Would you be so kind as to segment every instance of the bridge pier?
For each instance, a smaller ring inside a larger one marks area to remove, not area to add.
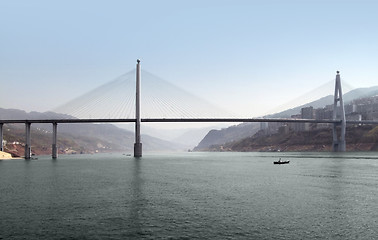
[[[0,151],[1,151],[5,150],[3,148],[3,123],[0,123]]]
[[[140,124],[141,120],[140,113],[140,72],[141,74],[140,65],[140,61],[138,58],[136,68],[136,111],[135,134],[134,153],[134,157],[142,157],[142,146],[140,132]]]
[[[55,121],[53,124],[53,133],[52,137],[53,135],[52,150],[52,158],[55,159],[56,159],[58,155],[57,148],[57,124]]]
[[[25,146],[25,159],[30,159],[31,157],[31,124],[30,122],[26,122],[25,124],[25,128],[26,132],[25,133],[26,137]]]
[[[346,150],[346,142],[345,138],[346,128],[346,120],[343,99],[340,76],[339,71],[337,71],[337,73],[335,83],[334,105],[333,108],[333,120],[341,120],[341,123],[334,123],[333,126],[333,143],[332,148],[334,152],[345,152]],[[339,109],[337,106],[338,102],[340,104]],[[337,128],[339,127],[341,128],[338,132]]]

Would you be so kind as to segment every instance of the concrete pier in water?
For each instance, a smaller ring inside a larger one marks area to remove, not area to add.
[[[55,159],[56,159],[58,155],[57,150],[57,124],[55,121],[53,124],[53,134],[52,149],[52,158]]]
[[[0,123],[0,151],[3,151],[3,123]]]
[[[25,159],[30,159],[31,157],[31,123],[29,122],[28,121],[25,125],[25,134],[26,138],[25,145]]]

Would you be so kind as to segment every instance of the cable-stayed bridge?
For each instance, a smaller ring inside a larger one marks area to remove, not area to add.
[[[346,124],[377,124],[378,122],[372,121],[346,121],[342,96],[340,74],[337,72],[335,84],[334,105],[333,118],[320,120],[312,119],[270,118],[240,118],[193,95],[145,71],[141,71],[139,59],[137,62],[136,71],[131,71],[122,75],[114,80],[99,87],[55,109],[54,112],[66,114],[75,118],[50,119],[0,120],[0,150],[3,150],[3,124],[12,123],[22,123],[26,125],[25,158],[28,159],[31,157],[31,138],[30,134],[31,124],[36,123],[51,123],[53,126],[52,158],[57,158],[57,128],[58,124],[67,123],[111,123],[130,122],[135,123],[135,134],[134,157],[142,157],[142,145],[140,135],[140,126],[141,122],[255,122],[287,122],[310,123],[328,123],[333,124],[333,151],[346,151],[345,134]],[[141,91],[141,74],[143,78],[143,91]]]

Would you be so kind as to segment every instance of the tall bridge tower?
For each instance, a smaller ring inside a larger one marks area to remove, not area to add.
[[[140,132],[140,124],[141,120],[140,113],[140,78],[141,72],[140,65],[140,61],[138,58],[136,68],[136,103],[135,116],[136,120],[135,125],[135,134],[134,153],[134,157],[142,157],[142,146]]]
[[[346,142],[345,138],[346,126],[346,120],[343,99],[340,76],[339,71],[337,71],[335,83],[334,105],[333,108],[333,120],[341,120],[341,122],[339,123],[334,123],[333,126],[333,142],[332,147],[334,152],[345,152],[346,150]],[[339,107],[337,106],[338,104],[339,102]]]

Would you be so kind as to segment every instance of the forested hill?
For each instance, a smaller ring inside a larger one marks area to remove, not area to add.
[[[133,151],[134,139],[134,133],[117,127],[111,124],[101,124],[77,123],[75,124],[58,124],[58,148],[60,154],[67,153],[83,153],[106,152],[124,152],[129,153]],[[52,124],[32,124],[31,136],[32,146],[32,152],[36,154],[51,154],[52,130]],[[6,140],[5,150],[19,156],[24,154],[23,144],[25,143],[25,126],[22,124],[4,124],[4,140]],[[22,110],[10,109],[4,109],[0,108],[0,119],[50,119],[73,118],[67,115],[58,114],[51,112],[42,113],[34,112],[28,113]],[[148,151],[170,151],[185,150],[185,148],[179,145],[146,135],[142,135],[143,145],[143,150]]]

